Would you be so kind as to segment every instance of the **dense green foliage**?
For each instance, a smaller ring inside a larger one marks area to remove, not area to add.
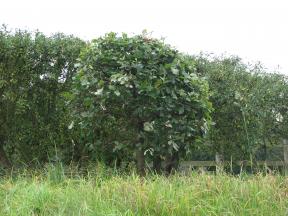
[[[195,73],[196,68],[191,61],[161,41],[149,38],[144,35],[137,36],[130,38],[126,35],[118,36],[113,32],[104,37],[93,41],[87,49],[82,53],[78,64],[79,72],[75,78],[74,101],[73,109],[78,117],[81,128],[86,131],[85,137],[89,139],[92,149],[112,149],[136,152],[138,163],[144,163],[144,152],[148,151],[153,159],[169,158],[176,153],[185,155],[195,143],[200,142],[204,135],[208,130],[211,106],[208,100],[209,95],[207,82]]]
[[[65,103],[65,93],[70,90],[73,75],[76,71],[74,65],[82,47],[86,44],[79,39],[59,34],[48,37],[39,32],[31,33],[24,31],[17,31],[14,33],[10,33],[5,29],[0,30],[0,152],[4,150],[10,155],[10,159],[14,164],[22,162],[27,163],[33,160],[41,162],[48,161],[48,157],[55,157],[55,148],[63,148],[63,153],[69,153],[71,146],[71,135],[67,128],[69,122],[68,118],[69,111]],[[4,160],[1,156],[0,160]]]
[[[33,215],[52,216],[56,215],[63,216],[79,215],[84,216],[93,215],[105,216],[110,215],[125,216],[142,215],[169,216],[173,215],[177,216],[194,215],[200,216],[215,215],[227,215],[244,216],[251,215],[272,216],[287,215],[288,198],[288,183],[287,178],[282,176],[268,175],[264,176],[260,175],[248,176],[242,175],[238,177],[225,175],[213,175],[194,173],[188,176],[172,176],[168,178],[154,175],[141,179],[136,174],[124,175],[111,175],[109,170],[103,169],[90,170],[88,177],[82,177],[78,173],[64,175],[63,171],[50,168],[40,173],[23,172],[13,178],[9,177],[0,179],[0,216]]]
[[[266,159],[267,155],[267,147],[281,142],[287,133],[287,123],[288,103],[288,86],[287,79],[284,75],[267,73],[262,69],[260,65],[250,66],[243,64],[240,59],[234,57],[221,59],[215,58],[211,60],[202,57],[198,57],[198,68],[199,72],[206,76],[210,86],[211,94],[210,99],[213,105],[214,110],[212,117],[214,123],[210,130],[210,136],[207,142],[214,151],[218,151],[224,154],[228,161],[232,155],[234,159],[249,159],[256,156],[256,152],[260,152],[259,159]]]
[[[3,27],[0,31],[0,166],[45,163],[51,161],[74,162],[101,161],[110,165],[119,165],[125,162],[138,161],[138,165],[143,169],[145,161],[154,163],[154,169],[160,170],[159,163],[168,169],[180,159],[213,159],[216,152],[220,152],[228,159],[267,159],[267,148],[281,142],[283,138],[287,138],[288,124],[288,85],[286,76],[267,72],[261,66],[244,64],[239,58],[232,57],[224,58],[212,58],[208,56],[186,56],[159,40],[151,38],[144,34],[131,37],[111,33],[87,43],[75,37],[58,34],[48,37],[39,32],[16,31],[11,33]]]

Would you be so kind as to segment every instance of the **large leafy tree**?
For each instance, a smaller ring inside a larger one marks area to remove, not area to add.
[[[208,100],[208,86],[206,81],[195,73],[196,69],[193,63],[186,56],[179,53],[174,49],[159,40],[153,39],[144,34],[139,36],[129,37],[125,34],[119,36],[114,33],[109,33],[104,37],[94,40],[80,56],[78,67],[78,72],[75,78],[73,107],[76,120],[82,131],[87,143],[91,149],[105,149],[124,152],[129,155],[129,152],[135,154],[139,173],[144,174],[144,158],[147,151],[158,164],[162,158],[171,158],[175,153],[186,154],[195,143],[200,142],[209,124],[211,106]]]

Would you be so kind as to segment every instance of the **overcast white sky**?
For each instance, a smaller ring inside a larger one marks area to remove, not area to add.
[[[220,55],[226,53],[240,56],[246,61],[255,62],[260,61],[271,70],[277,70],[288,75],[288,0],[282,0],[165,0],[65,0],[0,0],[0,24],[6,24],[11,28],[17,28],[33,30],[37,29],[47,34],[60,31],[69,34],[73,34],[84,39],[91,39],[111,31],[133,33],[141,33],[144,28],[152,32],[155,37],[165,37],[167,42],[184,52],[196,54],[201,51]]]

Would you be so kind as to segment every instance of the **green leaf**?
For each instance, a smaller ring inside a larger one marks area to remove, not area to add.
[[[120,92],[117,90],[115,91],[114,92],[116,96],[120,96]]]
[[[153,122],[145,122],[144,125],[144,131],[150,132],[154,130],[153,124],[155,123]]]
[[[171,68],[172,73],[175,75],[179,75],[179,70],[176,68]]]
[[[69,124],[68,129],[71,130],[74,126],[74,121],[73,121]]]
[[[184,113],[184,107],[183,106],[179,108],[179,112],[177,113],[182,114]]]
[[[102,95],[103,91],[104,88],[100,88],[102,89],[99,89],[95,92],[92,93],[97,96],[99,95]]]

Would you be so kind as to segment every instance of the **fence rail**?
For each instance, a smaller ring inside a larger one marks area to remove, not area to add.
[[[267,161],[269,160],[263,161],[224,161],[224,155],[218,152],[216,152],[215,157],[215,161],[184,161],[180,163],[180,168],[187,169],[187,168],[200,167],[216,167],[216,171],[219,170],[223,169],[224,166],[230,166],[234,164],[245,167],[246,166],[257,166],[278,167],[283,167],[288,174],[288,139],[283,139],[283,156],[284,160],[282,161]]]
[[[255,166],[253,165],[260,166],[267,166],[276,167],[285,166],[285,162],[283,161],[243,161],[223,161],[221,164],[225,166],[230,165],[230,166],[234,164],[241,166]],[[213,161],[184,161],[180,163],[181,168],[182,167],[208,167],[219,166],[219,162]]]

